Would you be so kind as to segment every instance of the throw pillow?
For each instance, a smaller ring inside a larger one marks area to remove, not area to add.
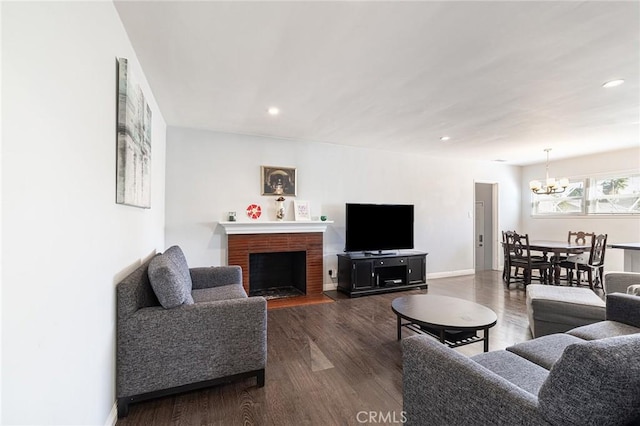
[[[186,284],[180,271],[169,257],[163,254],[154,256],[149,265],[148,272],[150,283],[161,305],[165,308],[170,309],[185,304],[193,304],[193,299],[189,302],[186,297],[185,292],[185,288]]]
[[[589,341],[569,345],[561,357],[552,368],[547,379],[540,389],[538,396],[543,417],[549,422],[556,425],[625,425],[640,417],[640,334],[636,334]]]
[[[187,304],[193,304],[192,289],[193,286],[190,271],[186,259],[183,252],[179,246],[175,245],[167,249],[163,254],[167,256],[173,261],[174,265],[178,270],[177,271],[180,275],[184,284],[185,300]]]

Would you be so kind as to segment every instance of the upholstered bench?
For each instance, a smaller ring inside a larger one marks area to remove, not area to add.
[[[605,302],[591,290],[586,288],[555,286],[536,284],[529,284],[526,289],[526,305],[530,328],[534,338],[555,333],[563,333],[571,329],[605,320]]]

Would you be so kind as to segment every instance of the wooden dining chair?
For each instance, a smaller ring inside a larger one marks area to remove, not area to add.
[[[595,238],[596,234],[592,232],[576,231],[568,231],[567,242],[574,245],[591,245],[594,237]],[[557,259],[557,262],[561,262],[565,260],[567,256],[562,256]]]
[[[508,287],[511,275],[510,256],[510,252],[507,239],[507,233],[513,233],[516,231],[501,231],[502,237],[502,243],[504,263],[503,272],[502,276],[503,280]]]
[[[592,233],[580,231],[568,231],[568,237],[567,241],[569,244],[584,245],[591,244],[596,235],[595,233]]]
[[[516,231],[502,231],[502,242],[504,259],[503,280],[508,289],[513,279],[516,282],[522,282],[523,278],[523,275],[519,267],[511,264],[511,259],[514,255],[513,250],[513,240],[514,235],[517,235]]]
[[[506,284],[508,288],[512,279],[516,282],[522,282],[525,286],[531,283],[533,270],[538,270],[540,283],[548,284],[551,274],[552,263],[543,256],[532,255],[529,243],[529,238],[528,234],[519,234],[515,232],[507,231],[504,236],[505,237],[507,249],[509,253],[509,267],[507,270]],[[514,267],[516,271],[516,275],[512,277],[511,272]],[[522,269],[522,275],[518,276],[518,269]]]
[[[564,261],[560,262],[560,267],[567,269],[568,284],[573,286],[573,272],[576,271],[576,282],[578,286],[581,281],[581,272],[587,272],[587,278],[589,286],[592,290],[598,285],[602,286],[606,245],[608,234],[599,234],[592,239],[590,252],[577,255],[568,256]]]
[[[592,232],[576,231],[568,231],[567,242],[573,245],[591,245],[596,234]],[[558,264],[559,264],[567,260],[567,256],[559,256],[553,260]],[[566,269],[564,274],[560,274],[560,279],[563,280],[569,281],[569,279]]]

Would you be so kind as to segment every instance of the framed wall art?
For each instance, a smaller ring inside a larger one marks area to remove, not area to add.
[[[262,195],[292,196],[296,196],[297,192],[297,172],[296,168],[279,167],[269,166],[261,166],[261,179]]]
[[[118,86],[117,118],[116,203],[145,208],[151,208],[151,194],[150,190],[151,170],[151,139],[152,113],[140,86],[133,76],[125,58],[119,58],[117,82]]]
[[[311,220],[311,215],[309,203],[308,201],[300,201],[294,200],[294,217],[296,221],[307,221]]]

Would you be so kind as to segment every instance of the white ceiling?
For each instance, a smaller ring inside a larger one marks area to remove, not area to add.
[[[503,159],[509,164],[522,165],[545,161],[545,148],[552,148],[550,160],[640,145],[640,2],[587,1],[524,2],[444,1],[412,2],[387,1],[311,2],[115,1],[117,9],[168,125],[419,153],[490,160]],[[601,88],[604,81],[622,78],[627,82],[617,88]],[[271,105],[281,108],[280,116],[270,117],[265,111]],[[445,134],[452,138],[445,143],[439,139]]]

